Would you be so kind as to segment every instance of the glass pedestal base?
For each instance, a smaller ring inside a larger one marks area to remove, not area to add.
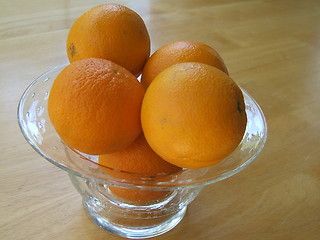
[[[183,218],[185,214],[187,207],[185,207],[179,211],[175,213],[160,217],[155,218],[151,218],[145,219],[137,217],[136,215],[136,219],[133,212],[130,217],[130,218],[115,216],[111,213],[107,214],[101,214],[101,212],[97,212],[96,208],[89,202],[83,201],[83,204],[89,218],[97,225],[104,230],[116,235],[131,239],[144,239],[154,237],[165,233],[169,231],[175,227]]]
[[[132,202],[117,196],[109,188],[108,183],[76,176],[72,174],[69,174],[71,181],[82,197],[82,201],[87,214],[94,223],[103,229],[113,234],[127,238],[134,239],[142,239],[154,237],[165,233],[173,228],[183,219],[188,205],[196,198],[203,188],[202,186],[194,188],[183,188],[170,191],[163,197],[159,199],[148,201],[138,201]]]

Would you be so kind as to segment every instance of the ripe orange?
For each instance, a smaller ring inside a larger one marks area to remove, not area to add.
[[[198,62],[203,63],[214,66],[218,68],[228,74],[228,72],[223,60],[219,54],[211,47],[205,44],[200,42],[190,41],[176,41],[165,45],[158,49],[148,60],[144,67],[141,81],[144,87],[147,88],[155,77],[162,71],[168,67],[174,64],[185,62]]]
[[[138,14],[132,10],[122,5],[109,3],[97,6],[89,10],[82,15],[75,21],[70,30],[67,40],[67,52],[70,62],[90,57],[107,59],[114,62],[127,69],[133,74],[137,76],[141,73],[142,69],[150,54],[150,40],[148,32],[144,22]]]
[[[175,165],[186,168],[197,168],[210,166],[220,161],[230,154],[238,145],[241,141],[245,130],[247,121],[244,101],[241,89],[237,85],[229,76],[220,70],[210,65],[199,63],[179,63],[168,68],[159,74],[150,85],[146,92],[142,105],[141,113],[142,127],[147,141],[155,152],[165,160]]]
[[[123,171],[124,172],[107,171],[107,173],[115,177],[130,180],[130,175],[124,173],[122,172],[130,173],[141,174],[146,177],[147,176],[151,177],[154,176],[161,176],[180,171],[182,169],[165,161],[152,150],[146,141],[144,136],[142,133],[129,147],[119,152],[99,156],[99,164],[108,167],[112,169]],[[141,190],[127,189],[118,187],[114,187],[110,186],[109,189],[115,194],[125,199],[132,201],[146,201],[158,199],[165,196],[170,192],[166,191],[161,191]]]
[[[141,132],[140,111],[144,92],[143,88],[134,75],[122,67],[110,61],[101,59],[91,58],[87,58],[72,63],[63,69],[54,82],[51,89],[48,101],[48,111],[51,122],[59,135],[64,142],[82,152],[89,154],[104,154],[121,150],[128,146],[138,137]]]

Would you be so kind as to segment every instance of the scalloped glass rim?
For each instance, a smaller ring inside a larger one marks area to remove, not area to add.
[[[56,67],[45,73],[32,82],[23,94],[20,100],[18,108],[18,122],[21,130],[28,143],[43,157],[53,164],[66,171],[77,176],[95,180],[112,185],[136,189],[151,189],[155,190],[172,189],[188,187],[196,187],[210,184],[227,178],[237,173],[246,167],[259,155],[265,144],[267,137],[267,124],[263,113],[260,107],[246,91],[242,89],[245,101],[248,120],[246,130],[242,141],[236,150],[225,159],[219,163],[208,168],[194,169],[184,169],[177,173],[164,176],[154,176],[152,177],[122,172],[122,179],[109,175],[118,171],[101,166],[97,162],[97,156],[92,156],[81,153],[68,147],[58,136],[50,122],[47,112],[47,101],[52,83],[55,78],[66,65],[66,64]]]

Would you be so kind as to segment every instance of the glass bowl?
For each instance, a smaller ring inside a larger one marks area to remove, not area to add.
[[[60,138],[53,127],[49,119],[47,109],[47,102],[52,84],[56,77],[66,65],[62,65],[54,68],[33,81],[23,94],[18,107],[18,121],[22,132],[27,141],[41,156],[68,173],[72,183],[81,195],[84,207],[90,219],[104,230],[123,237],[137,239],[150,238],[165,233],[177,225],[183,217],[187,207],[196,197],[205,185],[212,184],[227,178],[239,172],[249,165],[258,155],[264,146],[267,138],[267,126],[263,112],[255,101],[246,91],[242,89],[246,105],[247,123],[245,134],[237,149],[221,162],[208,168],[194,169],[184,169],[179,172],[170,175],[146,176],[122,172],[119,178],[116,170],[101,166],[97,162],[97,156],[87,155],[68,147]],[[117,196],[110,191],[110,186],[147,193],[147,191],[164,191],[163,198],[147,201],[130,201]]]

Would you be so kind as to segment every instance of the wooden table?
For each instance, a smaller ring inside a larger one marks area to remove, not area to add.
[[[206,187],[195,201],[189,206],[186,216],[175,229],[154,239],[192,239],[199,240],[260,239],[320,240],[320,94],[320,2],[316,0],[295,1],[289,0],[242,1],[232,0],[186,0],[182,1],[162,0],[150,1],[146,0],[132,1],[117,1],[126,5],[138,12],[144,19],[151,35],[153,50],[170,41],[186,39],[204,42],[216,48],[224,58],[231,76],[257,100],[266,115],[269,128],[269,138],[261,155],[245,170],[229,179]],[[67,62],[65,50],[65,40],[71,24],[81,13],[94,6],[108,1],[63,0],[53,1],[27,1],[12,0],[0,2],[0,42],[1,74],[0,87],[1,91],[0,104],[1,149],[0,154],[0,215],[0,240],[44,239],[48,240],[65,239],[77,240],[122,239],[101,230],[88,219],[83,209],[80,196],[72,186],[66,173],[40,157],[27,143],[20,132],[16,117],[18,101],[24,90],[36,77],[55,66]]]

